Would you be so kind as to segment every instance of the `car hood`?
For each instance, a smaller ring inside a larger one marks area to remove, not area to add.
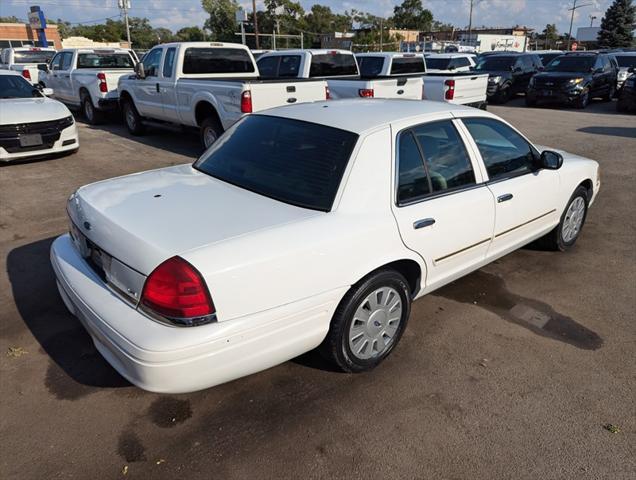
[[[191,250],[262,230],[301,220],[324,213],[289,205],[231,185],[196,170],[190,165],[181,165],[107,180],[80,188],[69,200],[68,210],[73,222],[88,238],[106,252],[146,276],[159,264],[172,256],[184,254]]]
[[[551,79],[559,81],[566,81],[575,78],[587,77],[588,74],[584,73],[576,72],[543,72],[537,73],[534,77],[535,79],[546,80]]]
[[[34,98],[6,99],[0,99],[0,125],[24,123],[29,123],[56,120],[70,116],[71,114],[67,107],[58,101],[44,97]]]

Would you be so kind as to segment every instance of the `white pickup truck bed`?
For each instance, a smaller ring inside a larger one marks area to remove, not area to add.
[[[422,77],[424,86],[423,99],[442,101],[453,104],[473,106],[479,108],[485,108],[487,101],[487,97],[486,93],[488,84],[488,74],[476,74],[473,72],[466,72],[449,75],[445,73],[428,73]]]

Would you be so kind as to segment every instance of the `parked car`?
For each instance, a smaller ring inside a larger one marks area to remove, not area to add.
[[[0,55],[0,70],[11,70],[19,72],[26,79],[33,84],[37,86],[39,79],[39,73],[38,66],[45,65],[52,59],[56,52],[55,48],[25,47],[16,47],[14,48],[7,48],[3,49]]]
[[[564,52],[559,50],[537,50],[531,52],[537,55],[540,59],[543,66],[547,66],[553,59],[564,54]]]
[[[530,79],[543,68],[541,61],[537,55],[530,53],[516,53],[509,52],[493,55],[489,55],[480,57],[474,71],[481,73],[489,73],[487,97],[489,102],[505,103],[517,94],[526,92]]]
[[[630,76],[625,81],[620,91],[616,108],[620,112],[636,112],[636,74],[634,74],[634,67],[630,67]]]
[[[158,45],[145,55],[143,61],[137,65],[136,74],[123,76],[119,82],[118,89],[122,111],[128,130],[134,135],[144,134],[146,126],[182,126],[199,128],[202,145],[208,149],[221,134],[244,115],[281,105],[324,100],[328,94],[327,83],[321,80],[309,81],[297,81],[292,78],[261,80],[252,54],[246,46],[232,43],[182,42]]]
[[[636,52],[618,52],[613,54],[617,61],[619,70],[617,76],[617,90],[620,90],[623,84],[630,74],[629,69],[632,68],[636,68]]]
[[[529,84],[526,97],[526,105],[533,106],[540,101],[547,101],[571,104],[578,108],[585,108],[593,97],[602,97],[606,101],[611,101],[616,91],[617,71],[608,54],[587,53],[567,54],[556,58],[546,67],[544,71],[534,76]]]
[[[475,59],[475,55],[460,53],[443,53],[430,55],[426,59],[426,67],[428,73],[445,73],[468,72],[476,65]]]
[[[353,53],[347,50],[286,50],[264,54],[257,61],[259,70],[265,78],[275,78],[324,79],[328,84],[331,99],[355,98],[400,98],[422,100],[422,84],[420,78],[423,61],[414,54],[395,54],[399,56],[392,74],[384,77],[370,74],[359,68]]]
[[[6,162],[77,151],[79,144],[77,129],[71,112],[61,103],[46,96],[54,93],[49,89],[40,89],[30,83],[18,72],[11,70],[0,70],[0,162]]]
[[[403,75],[416,75],[421,81],[423,90],[422,95],[423,99],[433,100],[482,108],[486,108],[486,93],[488,76],[462,72],[453,73],[449,74],[445,73],[429,72],[427,66],[432,55],[425,58],[418,54],[383,52],[385,53],[361,53],[356,56],[363,77],[375,78],[399,77]],[[406,69],[408,72],[400,73]]]
[[[98,124],[104,121],[104,112],[116,110],[118,103],[117,83],[120,77],[133,73],[135,61],[129,50],[122,49],[82,48],[71,48],[59,51],[48,65],[40,66],[41,71],[39,83],[43,86],[53,88],[55,92],[55,98],[74,108],[80,108],[89,124]]]
[[[51,260],[62,299],[90,333],[98,350],[125,379],[146,390],[171,393],[199,390],[274,366],[316,347],[345,372],[372,370],[395,349],[407,324],[412,301],[540,237],[552,248],[566,250],[575,244],[600,186],[598,163],[579,156],[534,145],[512,126],[488,112],[436,102],[350,99],[281,107],[243,117],[194,163],[135,174],[82,187],[71,196],[67,205],[71,232],[56,239],[51,246]]]

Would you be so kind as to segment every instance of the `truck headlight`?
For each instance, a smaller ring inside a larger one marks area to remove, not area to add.
[[[489,77],[489,83],[499,83],[501,79],[501,76],[493,76]]]

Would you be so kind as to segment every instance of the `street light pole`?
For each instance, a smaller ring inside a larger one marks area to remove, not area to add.
[[[130,31],[128,15],[128,11],[131,7],[131,0],[118,0],[118,6],[123,12],[124,17],[127,36],[127,41],[130,49],[132,48],[132,44],[130,35]]]
[[[576,10],[583,7],[590,6],[592,5],[592,3],[577,5],[577,0],[573,0],[573,7],[569,9],[571,12],[571,20],[569,29],[567,47],[567,51],[571,50],[570,49],[571,43],[571,38],[573,23],[574,15]]]
[[[473,5],[473,0],[470,0],[470,9],[469,18],[468,35],[468,39],[469,45],[471,40],[472,34],[472,25]]]
[[[597,17],[598,16],[590,15],[589,14],[590,22],[590,27],[593,27],[593,22]]]
[[[257,17],[256,4],[256,0],[252,0],[253,10],[254,34],[255,32],[255,43],[256,49],[260,49],[259,42],[258,22]]]

